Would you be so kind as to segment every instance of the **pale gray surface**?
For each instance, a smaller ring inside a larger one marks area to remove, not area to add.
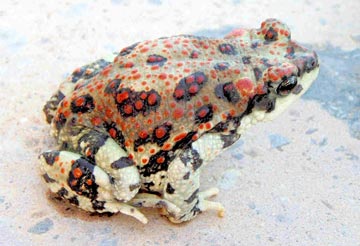
[[[359,1],[307,1],[258,1],[163,1],[159,0],[139,1],[64,1],[60,4],[40,0],[36,1],[2,1],[0,5],[0,152],[0,245],[61,245],[65,244],[82,245],[310,245],[360,245],[360,143],[355,134],[350,135],[346,120],[359,114],[359,94],[352,95],[350,91],[360,88],[358,66],[359,55],[360,24],[358,13],[360,6]],[[328,73],[320,76],[321,89],[330,93],[311,93],[306,97],[317,101],[301,100],[274,122],[257,125],[245,134],[240,142],[217,158],[202,175],[204,187],[217,185],[222,192],[214,200],[222,202],[226,209],[226,216],[221,219],[211,212],[202,214],[189,223],[174,225],[159,216],[155,210],[144,210],[150,221],[146,226],[122,214],[110,217],[91,216],[59,201],[49,198],[44,182],[40,179],[37,155],[55,144],[49,135],[49,128],[44,122],[41,111],[44,103],[56,89],[60,81],[74,68],[140,40],[185,33],[215,36],[234,27],[258,27],[261,21],[269,17],[279,18],[289,25],[294,39],[312,46],[330,56],[322,61],[322,65]],[[349,70],[354,83],[350,89],[328,86],[325,80],[335,77],[349,76]],[[350,95],[346,108],[336,105],[347,113],[342,118],[331,111],[331,101]],[[356,54],[345,58],[327,51],[332,47],[348,50],[344,54]],[[354,59],[337,68],[336,59]],[[329,104],[328,95],[338,95],[331,98]]]

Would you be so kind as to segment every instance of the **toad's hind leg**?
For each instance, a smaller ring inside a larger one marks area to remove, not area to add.
[[[74,196],[82,203],[75,204],[88,211],[107,212],[120,212],[132,215],[145,223],[145,220],[136,209],[125,203],[132,199],[138,192],[140,185],[140,176],[135,164],[131,159],[127,157],[127,153],[111,138],[105,133],[90,128],[82,127],[73,127],[69,129],[65,128],[60,131],[59,139],[63,146],[67,146],[67,150],[55,151],[46,152],[40,155],[44,177],[53,192],[58,192],[63,186],[68,196],[62,196],[71,201]],[[97,207],[100,203],[101,207]]]
[[[134,217],[143,223],[147,223],[147,220],[143,214],[131,206],[121,202],[114,195],[114,190],[112,181],[108,174],[99,167],[90,162],[78,154],[67,151],[49,151],[41,154],[40,159],[42,163],[42,168],[44,172],[43,176],[51,191],[66,199],[71,203],[87,211],[94,212],[111,212],[113,213],[120,212]]]
[[[191,147],[189,147],[178,157],[170,164],[167,174],[168,174],[167,181],[164,192],[164,198],[173,203],[180,208],[180,212],[174,213],[170,213],[169,211],[165,211],[165,215],[169,218],[169,220],[175,223],[179,223],[190,220],[201,212],[208,210],[214,210],[218,211],[219,216],[223,216],[224,211],[224,207],[219,203],[206,200],[208,198],[217,194],[219,189],[215,188],[212,188],[202,192],[199,192],[200,182],[200,171],[202,163],[202,160],[196,150]]]

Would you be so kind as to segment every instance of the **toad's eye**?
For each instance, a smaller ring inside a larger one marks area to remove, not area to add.
[[[288,95],[291,91],[297,84],[297,78],[296,76],[292,76],[288,78],[284,78],[283,80],[278,87],[277,86],[276,93],[279,95],[284,96]]]

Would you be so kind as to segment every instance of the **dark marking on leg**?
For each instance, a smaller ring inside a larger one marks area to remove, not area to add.
[[[45,152],[41,154],[44,158],[47,164],[51,166],[53,165],[55,161],[59,158],[59,153],[61,152],[57,151],[47,151],[49,152]]]
[[[46,183],[53,183],[57,181],[55,180],[50,177],[49,177],[47,173],[46,173],[42,175]]]
[[[187,172],[183,177],[184,181],[185,180],[189,179],[190,175],[190,172]]]
[[[197,195],[199,191],[199,189],[196,189],[191,195],[188,199],[184,200],[185,202],[190,204],[191,203],[195,200],[196,197],[197,199]]]
[[[104,201],[93,200],[91,203],[92,203],[92,205],[93,209],[97,211],[100,210],[104,210],[105,207],[104,206],[106,202]]]
[[[201,166],[203,161],[200,157],[199,153],[194,149],[190,147],[191,148],[186,149],[183,153],[180,154],[180,159],[185,165],[186,166],[190,164],[193,168],[193,171],[195,171]]]
[[[112,163],[111,164],[111,168],[116,169],[120,169],[135,165],[135,162],[129,158],[127,157],[122,157],[118,160],[117,160]]]
[[[69,198],[68,199],[69,202],[74,205],[79,206],[79,202],[77,197],[75,194],[73,197]]]
[[[166,192],[169,194],[173,194],[175,191],[175,189],[170,185],[172,184],[168,183],[166,188]]]
[[[58,190],[57,194],[61,197],[66,198],[64,197],[68,195],[68,191],[63,187],[59,190]]]

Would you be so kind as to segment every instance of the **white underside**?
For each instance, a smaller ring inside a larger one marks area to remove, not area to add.
[[[269,113],[263,110],[258,110],[254,109],[250,114],[243,117],[241,121],[241,124],[237,131],[238,134],[241,134],[251,126],[259,122],[265,121],[264,122],[272,120],[284,111],[294,102],[306,92],[318,75],[319,71],[319,67],[309,73],[305,73],[302,77],[298,79],[298,84],[300,84],[303,88],[300,93],[296,94],[291,93],[290,95],[282,97],[278,97],[276,100],[275,109]]]

